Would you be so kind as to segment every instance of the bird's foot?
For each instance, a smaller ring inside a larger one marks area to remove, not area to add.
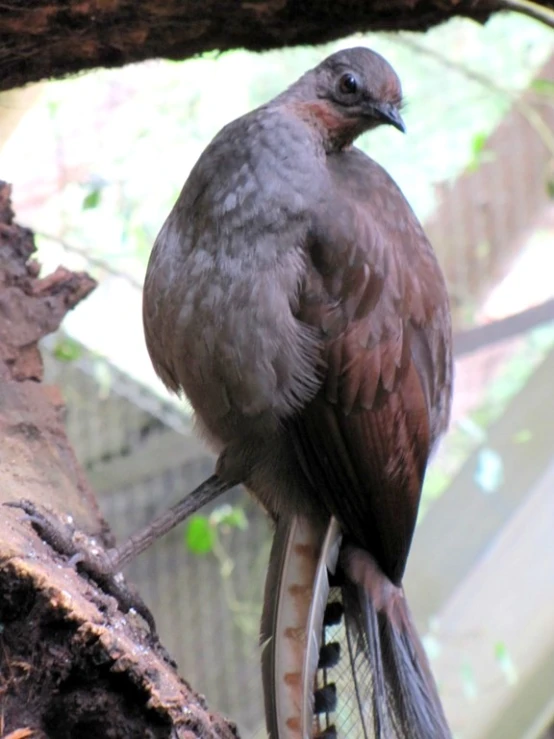
[[[99,545],[95,538],[88,536],[76,528],[71,517],[64,522],[46,511],[41,509],[29,499],[16,502],[6,502],[5,506],[22,510],[40,538],[56,552],[68,558],[68,565],[84,573],[106,593],[114,597],[121,611],[127,613],[133,610],[141,616],[148,625],[153,638],[157,637],[155,621],[150,611],[138,593],[125,580],[122,574],[117,569],[119,559],[117,549],[105,549]]]

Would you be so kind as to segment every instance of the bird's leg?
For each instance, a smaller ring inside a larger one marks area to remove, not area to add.
[[[205,505],[235,485],[216,475],[212,475],[182,500],[160,515],[117,547],[106,549],[101,548],[95,539],[85,536],[74,528],[71,521],[64,522],[41,510],[33,503],[27,500],[5,503],[6,506],[22,509],[41,538],[57,552],[70,558],[69,562],[83,571],[106,592],[115,597],[122,611],[127,612],[132,608],[146,620],[152,632],[156,633],[154,619],[138,594],[130,590],[120,574],[120,570],[157,540]]]
[[[212,475],[189,494],[165,512],[161,514],[135,534],[131,536],[119,546],[111,549],[106,552],[109,559],[109,571],[113,573],[120,570],[159,539],[195,512],[221,495],[232,487],[235,483],[230,483],[216,475]]]

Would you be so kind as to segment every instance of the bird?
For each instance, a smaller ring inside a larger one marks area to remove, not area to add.
[[[262,616],[263,672],[267,728],[271,738],[315,735],[318,696],[313,696],[330,589],[340,593],[339,604],[348,637],[360,736],[442,739],[450,734],[429,665],[409,611],[402,583],[416,521],[426,467],[434,446],[448,427],[452,390],[451,319],[446,284],[432,247],[402,192],[383,168],[352,144],[360,134],[384,124],[403,131],[401,82],[388,61],[370,49],[359,47],[335,52],[268,103],[226,125],[203,152],[189,176],[153,247],[145,279],[143,309],[146,343],[155,370],[171,392],[183,392],[192,406],[199,431],[218,455],[215,474],[207,484],[217,491],[242,482],[276,524]],[[328,714],[335,699],[329,689],[318,697]]]
[[[43,537],[118,598],[123,611],[135,606],[155,630],[152,615],[111,577],[161,535],[236,484],[243,484],[268,514],[274,525],[261,624],[262,674],[267,731],[271,739],[354,737],[381,739],[445,739],[451,736],[432,673],[406,601],[403,578],[414,532],[427,463],[449,421],[452,393],[452,335],[447,287],[436,256],[406,198],[387,172],[353,144],[359,135],[385,124],[404,132],[402,83],[388,61],[371,49],[359,47],[336,51],[267,103],[226,125],[199,156],[155,242],[148,263],[143,294],[143,320],[146,344],[155,371],[170,391],[187,396],[198,431],[218,456],[213,476],[119,547],[91,552],[60,531],[30,504],[20,504]]]

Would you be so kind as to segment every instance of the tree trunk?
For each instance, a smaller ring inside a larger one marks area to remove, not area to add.
[[[288,45],[321,43],[356,32],[386,30],[425,30],[458,15],[485,22],[491,14],[509,5],[529,14],[531,4],[526,0],[304,0],[247,0],[240,2],[229,0],[71,0],[36,0],[32,2],[15,0],[2,6],[0,13],[0,37],[3,43],[0,58],[0,90],[13,88],[29,82],[102,66],[111,67],[157,57],[180,60],[205,51],[238,48],[264,50]],[[535,1],[532,8],[541,12],[554,6],[553,0]]]
[[[161,646],[155,646],[143,626],[130,616],[118,611],[114,600],[77,573],[65,560],[40,540],[22,510],[0,506],[0,737],[7,739],[41,738],[56,739],[127,739],[236,736],[233,726],[222,718],[208,713],[204,701],[183,682]],[[13,223],[9,186],[0,182],[0,457],[0,504],[28,499],[62,517],[70,515],[79,528],[106,544],[112,537],[69,445],[63,427],[63,403],[58,389],[42,384],[42,362],[37,343],[41,337],[55,330],[65,314],[94,288],[94,282],[85,273],[74,274],[62,268],[40,280],[38,263],[28,260],[34,249],[32,232]]]

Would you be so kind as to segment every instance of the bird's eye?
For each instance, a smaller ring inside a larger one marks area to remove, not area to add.
[[[358,79],[353,73],[349,72],[342,75],[339,81],[339,89],[341,93],[349,95],[354,95],[359,91],[360,85]]]

